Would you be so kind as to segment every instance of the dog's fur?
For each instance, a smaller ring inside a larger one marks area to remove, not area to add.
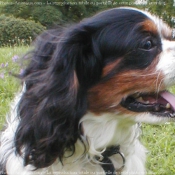
[[[126,160],[125,166],[122,170],[122,175],[131,174],[145,175],[145,158],[146,150],[139,141],[140,128],[137,122],[156,123],[171,121],[174,117],[174,107],[171,102],[165,109],[165,101],[168,103],[162,95],[167,88],[175,83],[175,43],[173,40],[172,30],[159,19],[145,12],[136,9],[126,8],[117,8],[102,12],[77,24],[65,29],[48,31],[38,37],[35,45],[35,49],[27,55],[28,59],[28,65],[21,77],[24,83],[22,92],[16,98],[12,105],[12,109],[7,121],[8,127],[1,135],[0,162],[3,169],[8,175],[59,174],[105,174],[101,163],[96,157],[103,158],[102,154],[108,147],[113,146],[120,145],[120,151],[123,153]],[[110,157],[116,171],[123,165],[122,159],[120,155],[116,154]]]

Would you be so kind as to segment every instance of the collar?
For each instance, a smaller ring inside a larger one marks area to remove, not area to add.
[[[103,169],[104,170],[106,175],[110,174],[111,175],[116,175],[116,172],[121,172],[125,165],[125,159],[124,154],[120,152],[120,147],[119,145],[117,146],[112,146],[106,149],[102,154],[103,158],[101,160],[98,156],[96,159],[101,162],[101,165]],[[118,169],[116,170],[112,162],[109,158],[111,156],[116,154],[119,154],[121,157],[123,161],[123,165]]]
[[[125,159],[124,154],[120,152],[120,145],[116,145],[118,146],[112,146],[106,149],[102,154],[103,158],[101,159],[100,157],[96,157],[96,159],[100,162],[102,163],[100,164],[104,171],[106,175],[116,175],[116,171],[117,172],[120,174],[125,165]],[[123,163],[123,164],[120,168],[116,170],[112,162],[109,158],[110,157],[115,154],[119,154],[121,156]],[[35,149],[33,149],[29,157],[30,163],[33,164],[34,162],[34,155]]]
[[[172,29],[172,39],[175,39],[175,29]]]

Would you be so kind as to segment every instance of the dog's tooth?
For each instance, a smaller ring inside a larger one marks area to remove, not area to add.
[[[142,97],[140,97],[139,96],[138,101],[143,102],[144,101]]]
[[[139,97],[138,100],[140,102],[147,104],[151,103],[150,102],[149,100],[146,101],[142,98],[144,97]]]
[[[145,104],[149,104],[150,102],[149,101],[145,101]]]
[[[170,103],[167,103],[166,105],[166,109],[172,108],[171,107]]]

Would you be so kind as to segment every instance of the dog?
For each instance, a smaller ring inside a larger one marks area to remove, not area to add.
[[[37,38],[34,50],[29,53],[25,57],[27,60],[26,70],[20,76],[23,83],[23,91],[17,95],[12,105],[10,116],[7,120],[7,128],[3,131],[1,136],[0,159],[2,169],[2,173],[10,175],[33,175],[37,174],[44,175],[48,174],[52,175],[77,174],[81,175],[88,174],[100,174],[145,175],[146,171],[145,167],[146,149],[139,141],[140,130],[140,123],[158,124],[175,120],[175,96],[166,90],[175,83],[175,32],[160,19],[148,13],[134,8],[120,7],[101,12],[92,17],[83,20],[79,23],[65,28],[46,31]]]

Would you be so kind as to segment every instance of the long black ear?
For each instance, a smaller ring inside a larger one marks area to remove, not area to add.
[[[32,163],[37,168],[45,167],[50,165],[58,158],[62,159],[65,151],[68,150],[74,152],[75,148],[75,143],[80,136],[80,132],[78,128],[79,120],[87,111],[87,105],[86,95],[88,88],[94,84],[99,78],[101,74],[101,68],[100,61],[101,57],[95,42],[92,37],[93,32],[81,25],[78,25],[64,31],[52,31],[46,32],[39,37],[36,43],[34,51],[28,55],[30,61],[22,76],[25,83],[26,90],[23,94],[19,104],[18,113],[20,120],[15,140],[17,153],[24,155],[25,161],[25,165]]]

